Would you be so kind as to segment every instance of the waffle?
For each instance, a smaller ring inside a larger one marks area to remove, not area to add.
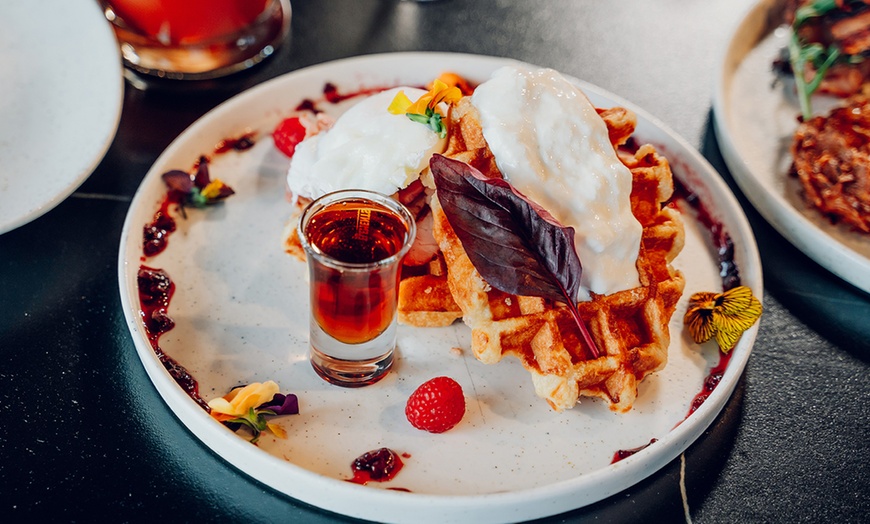
[[[672,175],[667,160],[657,154],[651,145],[643,145],[634,153],[620,152],[620,158],[633,174],[631,201],[632,212],[644,228],[637,264],[640,286],[608,295],[593,295],[592,301],[578,303],[578,309],[599,349],[600,356],[593,359],[581,341],[580,333],[566,307],[545,299],[507,294],[488,285],[473,266],[435,197],[429,201],[435,218],[434,232],[447,268],[447,283],[464,321],[472,330],[471,346],[474,354],[482,363],[494,364],[507,355],[515,356],[530,373],[536,391],[556,412],[573,407],[580,396],[601,397],[613,411],[624,412],[630,410],[637,396],[637,385],[645,376],[666,366],[670,338],[668,325],[684,286],[684,277],[670,265],[684,245],[684,231],[678,211],[663,205],[673,193]],[[450,115],[451,135],[445,156],[464,161],[490,177],[502,177],[483,137],[476,111],[466,97],[454,107]],[[625,145],[634,129],[634,114],[622,107],[598,111],[608,127],[611,141],[615,147]]]

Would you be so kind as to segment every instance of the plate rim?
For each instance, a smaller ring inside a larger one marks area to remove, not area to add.
[[[350,64],[361,66],[381,61],[412,60],[477,60],[491,64],[525,63],[514,59],[461,53],[421,52],[402,52],[361,55],[318,64],[287,73],[257,85],[229,99],[202,116],[176,138],[157,159],[144,178],[133,199],[122,229],[118,263],[119,286],[124,314],[139,357],[151,381],[173,413],[186,428],[225,461],[246,475],[271,487],[282,494],[336,513],[358,518],[397,522],[407,521],[409,515],[419,522],[419,508],[426,505],[430,510],[424,517],[434,522],[457,521],[469,518],[469,512],[486,508],[488,512],[474,515],[482,522],[538,518],[573,510],[603,499],[630,487],[657,471],[680,454],[708,428],[732,394],[749,358],[760,324],[756,324],[746,332],[734,350],[722,384],[713,391],[708,400],[684,423],[688,431],[671,431],[659,439],[661,446],[651,446],[611,466],[548,485],[504,492],[478,495],[445,495],[397,492],[366,487],[327,477],[282,460],[279,467],[303,478],[306,482],[297,482],[296,490],[276,486],[246,466],[266,454],[271,461],[277,459],[229,432],[203,431],[196,423],[212,419],[177,386],[157,359],[141,328],[138,309],[129,307],[136,295],[131,274],[138,268],[131,268],[125,255],[128,237],[138,226],[132,223],[133,213],[144,197],[146,184],[155,178],[159,166],[188,140],[206,122],[232,110],[276,84],[287,82],[298,75],[317,74],[325,70]],[[628,101],[590,83],[565,75],[585,90],[593,91],[635,111],[639,118],[658,128],[676,142],[705,173],[707,180],[726,206],[739,231],[729,229],[734,235],[739,234],[746,259],[740,272],[751,276],[748,283],[759,298],[763,299],[763,285],[760,259],[752,230],[736,199],[715,170],[693,147],[652,115]],[[329,489],[334,498],[364,499],[377,510],[350,511],[311,502],[316,493]],[[578,484],[601,485],[606,483],[610,480],[609,492],[578,504],[564,502],[565,498],[584,500],[578,493]],[[225,446],[232,452],[229,457],[216,451],[213,445]],[[613,480],[612,470],[619,470],[618,478],[630,479],[627,484]]]
[[[823,231],[816,223],[800,213],[784,196],[767,190],[740,154],[733,137],[736,132],[729,123],[729,88],[734,72],[746,55],[739,55],[739,48],[746,47],[746,43],[738,41],[738,36],[760,25],[759,32],[753,35],[752,48],[766,35],[765,29],[775,29],[760,23],[764,17],[781,4],[783,0],[760,0],[747,9],[731,30],[729,42],[721,54],[715,70],[713,104],[713,121],[717,140],[726,164],[738,186],[757,212],[787,240],[817,263],[847,283],[866,293],[870,293],[870,259]]]

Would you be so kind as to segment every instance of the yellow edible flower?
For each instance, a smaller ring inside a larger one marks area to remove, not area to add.
[[[283,395],[279,393],[279,387],[274,381],[268,381],[264,383],[253,383],[243,387],[234,388],[231,392],[223,397],[214,399],[208,402],[212,417],[234,429],[244,426],[248,428],[252,434],[251,442],[256,443],[262,431],[269,431],[279,438],[286,438],[287,434],[282,426],[269,422],[266,417],[298,413],[298,401],[294,394]]]
[[[450,72],[445,72],[440,75],[436,81],[440,81],[449,86],[456,87],[461,91],[462,95],[471,95],[475,89],[468,80],[458,74]]]
[[[684,323],[687,327],[691,336],[696,343],[702,343],[714,338],[723,352],[727,352],[733,349],[743,332],[750,328],[762,314],[763,308],[761,303],[752,293],[750,288],[746,286],[738,286],[722,293],[702,292],[693,294],[690,298],[689,307],[684,318]]]
[[[210,200],[215,200],[221,196],[221,190],[226,186],[220,179],[216,179],[207,184],[201,191],[202,196]]]
[[[247,415],[249,411],[271,400],[275,394],[279,392],[279,386],[273,381],[268,381],[264,383],[252,383],[240,388],[233,389],[230,393],[223,397],[214,399],[208,402],[208,404],[212,411],[213,416],[219,420],[226,420],[237,417]]]
[[[389,113],[399,115],[404,114],[414,121],[428,126],[442,138],[446,136],[446,130],[442,121],[442,115],[438,107],[440,103],[454,104],[462,98],[462,91],[457,87],[448,85],[437,78],[433,83],[431,89],[413,103],[403,91],[398,92],[387,109]]]
[[[406,114],[413,103],[408,97],[402,89],[396,95],[388,108],[388,112],[392,114],[399,115]]]

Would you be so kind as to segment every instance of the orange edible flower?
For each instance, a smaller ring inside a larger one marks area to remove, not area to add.
[[[444,72],[438,78],[438,80],[449,86],[458,88],[463,96],[467,96],[472,94],[474,90],[474,86],[465,78],[455,73],[449,72]]]
[[[403,114],[407,116],[413,121],[426,125],[442,138],[446,136],[446,131],[442,119],[442,114],[437,105],[443,102],[449,105],[454,104],[462,98],[462,93],[458,87],[448,85],[440,80],[436,79],[427,93],[423,95],[413,103],[403,91],[399,91],[394,98],[388,108],[389,113],[399,115]]]
[[[722,293],[700,292],[693,294],[690,298],[689,307],[684,318],[684,323],[687,327],[694,341],[699,344],[714,338],[722,351],[727,352],[733,349],[743,332],[750,328],[761,316],[763,309],[761,302],[753,295],[750,288],[746,286],[739,286]]]
[[[391,110],[392,114],[410,113],[414,114],[425,115],[427,109],[437,110],[438,103],[444,102],[448,104],[452,104],[458,102],[462,97],[462,93],[458,87],[450,86],[438,79],[436,79],[427,93],[423,95],[415,102],[403,108],[402,112],[395,112]],[[402,90],[395,98],[402,96],[405,100],[409,100]]]

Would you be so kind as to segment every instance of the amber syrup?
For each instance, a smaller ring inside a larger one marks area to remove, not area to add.
[[[314,265],[312,269],[312,311],[316,321],[327,334],[344,343],[355,344],[371,341],[390,326],[396,311],[398,275],[394,269],[384,271],[377,263],[398,254],[406,241],[409,231],[402,218],[389,209],[371,201],[360,199],[332,203],[316,213],[307,224],[306,233],[310,244],[337,263]]]

